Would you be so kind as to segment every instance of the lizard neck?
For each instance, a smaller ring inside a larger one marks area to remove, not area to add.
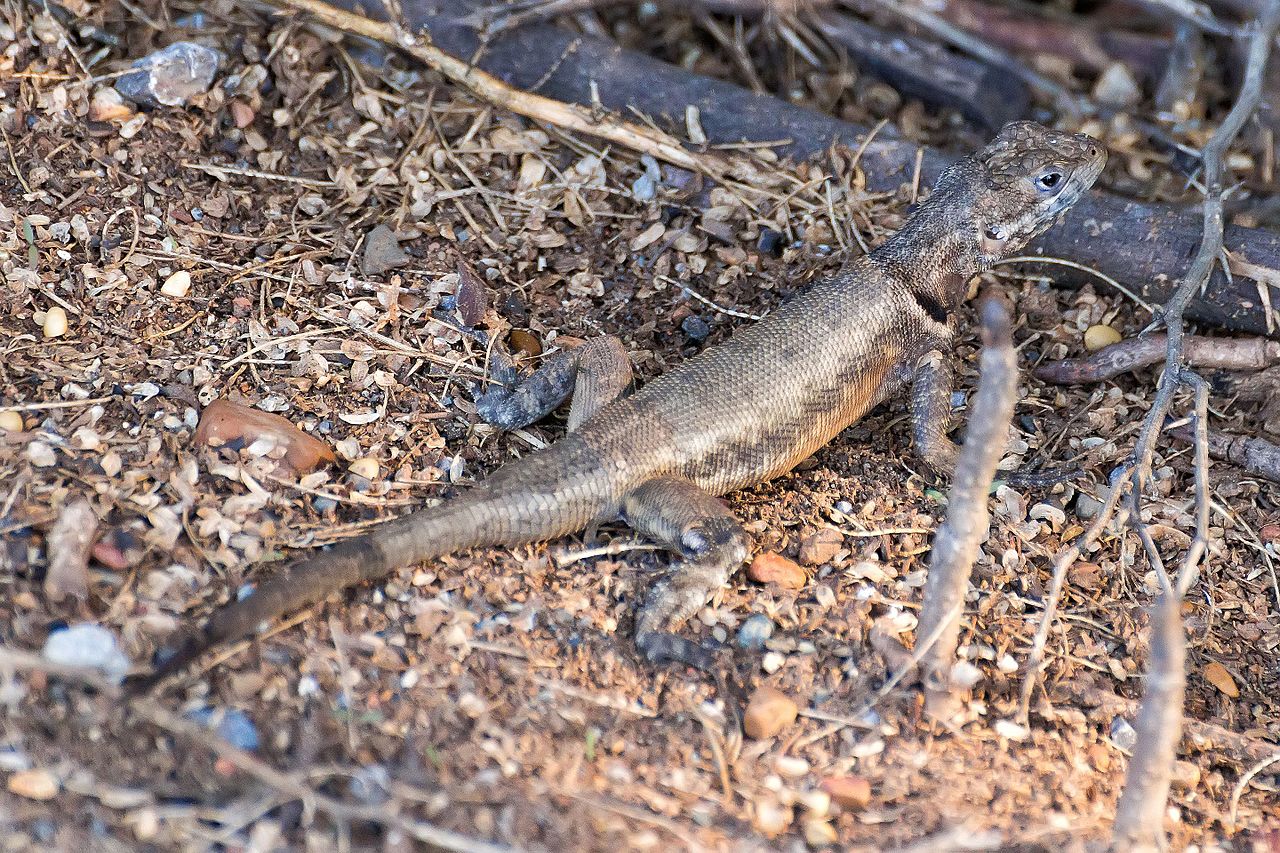
[[[912,291],[927,297],[950,314],[956,310],[965,297],[969,280],[985,268],[980,241],[980,227],[968,212],[971,207],[955,199],[948,200],[949,193],[937,192],[894,234],[871,254],[871,259],[889,275],[904,284]]]

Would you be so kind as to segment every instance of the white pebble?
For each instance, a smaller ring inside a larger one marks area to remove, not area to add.
[[[49,634],[41,654],[47,660],[57,664],[96,668],[115,683],[119,683],[131,667],[129,659],[119,648],[115,635],[105,627],[90,623],[80,623]]]
[[[994,731],[1000,736],[1013,741],[1020,741],[1026,738],[1029,734],[1029,730],[1025,727],[1009,720],[1000,719],[996,721],[993,726]]]
[[[179,270],[168,277],[161,286],[161,293],[172,298],[182,298],[186,296],[190,289],[192,282],[191,276],[189,272],[185,270]]]
[[[810,769],[809,762],[804,759],[793,756],[779,756],[775,762],[775,767],[780,775],[784,777],[793,779],[802,777],[808,774]]]
[[[763,656],[761,663],[763,670],[767,673],[771,674],[775,672],[783,666],[786,659],[784,655],[776,652],[769,652]]]
[[[39,441],[32,441],[27,445],[26,454],[28,460],[34,467],[50,467],[56,464],[57,459],[54,450],[49,444]]]
[[[43,336],[47,339],[65,335],[68,330],[68,318],[65,310],[60,306],[53,306],[46,311],[42,327]]]
[[[22,417],[20,413],[15,411],[0,411],[0,431],[11,432],[20,432],[24,429],[24,425]]]

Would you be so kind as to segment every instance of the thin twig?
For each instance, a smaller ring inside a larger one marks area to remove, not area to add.
[[[410,33],[398,23],[381,22],[332,7],[319,0],[275,0],[275,5],[305,13],[329,27],[375,40],[403,50],[430,68],[484,100],[536,121],[545,122],[562,129],[591,135],[655,157],[668,163],[718,179],[729,176],[729,165],[722,157],[706,152],[695,153],[686,149],[678,139],[656,129],[621,120],[579,105],[564,102],[516,89],[465,60],[453,56],[434,46],[427,35]]]
[[[953,689],[951,674],[958,642],[961,608],[956,606],[965,600],[973,564],[989,521],[987,496],[1003,451],[1014,408],[1017,368],[1012,344],[1008,312],[993,298],[982,305],[982,349],[979,386],[975,395],[968,434],[957,461],[945,520],[935,536],[918,628],[921,635],[929,635],[942,626],[938,639],[923,660],[923,680],[927,713],[941,722],[954,722],[961,705],[958,692]]]
[[[1265,69],[1280,20],[1280,0],[1272,0],[1249,29],[1250,38],[1244,78],[1238,98],[1203,150],[1205,196],[1202,241],[1190,268],[1166,305],[1163,318],[1168,332],[1165,367],[1153,404],[1145,419],[1131,459],[1128,523],[1138,536],[1163,588],[1153,612],[1151,651],[1143,701],[1136,725],[1137,739],[1113,827],[1112,844],[1118,850],[1164,846],[1163,821],[1177,745],[1181,737],[1182,707],[1185,684],[1185,637],[1180,615],[1180,602],[1207,548],[1208,493],[1207,488],[1207,385],[1184,365],[1184,309],[1194,294],[1206,287],[1214,265],[1224,253],[1223,214],[1225,158],[1234,140],[1259,103]],[[1172,403],[1174,392],[1185,385],[1196,389],[1196,477],[1197,531],[1173,585],[1148,527],[1141,517],[1143,490],[1151,470],[1156,441]]]

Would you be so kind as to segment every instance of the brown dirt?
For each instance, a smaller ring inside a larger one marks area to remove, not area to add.
[[[490,335],[523,328],[546,350],[603,332],[622,336],[643,379],[658,374],[744,322],[685,294],[676,279],[718,305],[760,314],[840,259],[831,212],[873,243],[902,220],[908,197],[867,197],[845,176],[832,182],[833,212],[816,169],[744,161],[742,187],[726,191],[669,169],[659,201],[635,202],[629,189],[644,169],[633,155],[533,127],[396,62],[379,71],[301,25],[213,5],[209,34],[229,56],[214,90],[191,105],[102,123],[87,116],[94,91],[51,19],[7,4],[4,16],[17,35],[0,68],[8,172],[1,181],[0,404],[22,412],[24,432],[0,434],[0,639],[8,647],[36,650],[62,624],[89,620],[109,627],[140,666],[190,614],[202,614],[295,549],[335,541],[411,505],[443,498],[562,432],[559,420],[505,436],[477,422],[470,399],[486,353],[452,307],[460,263],[476,273],[490,301],[477,326]],[[1085,706],[1084,689],[1139,697],[1152,581],[1135,540],[1113,532],[1073,575],[1028,730],[1011,727],[1024,657],[1039,616],[1050,556],[1085,523],[1078,514],[1130,448],[1155,380],[1149,371],[1086,389],[1057,390],[1026,378],[1015,424],[1026,462],[1078,462],[1090,476],[1047,495],[998,492],[961,641],[981,673],[962,732],[940,732],[923,719],[918,691],[904,683],[847,726],[829,725],[868,703],[893,669],[884,634],[910,637],[943,494],[913,463],[901,403],[884,407],[786,478],[730,497],[760,548],[795,557],[801,538],[828,524],[845,532],[844,548],[799,591],[759,587],[740,577],[705,609],[688,634],[731,641],[715,679],[642,664],[629,642],[633,605],[662,556],[643,549],[581,557],[579,551],[634,542],[621,526],[541,547],[461,554],[346,594],[265,640],[226,651],[155,699],[175,711],[239,709],[257,726],[260,760],[327,794],[507,845],[541,849],[795,849],[831,830],[841,848],[880,850],[941,834],[954,842],[1035,849],[1105,840],[1127,760],[1110,736],[1116,711]],[[140,721],[127,704],[39,672],[0,673],[0,754],[10,790],[0,794],[5,849],[408,848],[413,842],[373,821],[333,822],[193,742]],[[1185,743],[1167,826],[1176,845],[1265,842],[1280,828],[1276,765],[1256,776],[1230,822],[1232,788],[1252,762],[1239,742],[1277,749],[1280,627],[1274,590],[1280,517],[1275,489],[1221,463],[1213,465],[1213,556],[1185,611],[1190,643],[1187,716],[1240,735],[1226,743]],[[348,459],[374,457],[381,467],[372,484],[345,473],[345,460],[299,482],[248,449],[213,452],[192,442],[199,407],[218,396],[280,413]],[[983,281],[1015,299],[1022,364],[1081,352],[1083,329],[1101,321],[1136,334],[1148,318],[1120,296],[1088,287],[1068,292],[1004,275]],[[53,602],[43,592],[49,527],[80,496],[88,499],[120,563],[90,562],[88,600]],[[1190,525],[1190,456],[1184,447],[1162,448],[1150,508],[1172,562]],[[773,740],[743,739],[738,715],[758,684],[782,688],[810,713]],[[365,278],[360,265],[363,238],[379,222],[395,228],[412,261],[393,273]],[[873,792],[866,808],[813,812],[824,778],[865,777]],[[1258,434],[1257,403],[1232,403],[1238,390],[1220,384],[1215,427]],[[735,629],[754,612],[774,620],[769,656],[733,648]],[[53,800],[30,799],[13,780],[25,765],[58,780]],[[44,339],[40,322],[54,304],[71,315],[66,336]],[[85,4],[85,18],[122,33],[123,9]],[[796,240],[778,259],[756,248],[765,226]],[[192,273],[191,292],[173,299],[158,288],[177,269]],[[1232,698],[1204,677],[1209,663],[1223,665],[1240,694]],[[139,25],[112,57],[139,56],[151,45]],[[973,387],[973,339],[959,349],[963,387]],[[691,315],[711,326],[704,344],[681,329]],[[655,222],[663,236],[632,249]]]

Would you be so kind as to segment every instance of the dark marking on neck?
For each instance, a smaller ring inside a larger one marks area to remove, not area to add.
[[[919,289],[913,289],[912,294],[918,305],[938,324],[946,325],[948,321],[948,311],[935,295],[930,292]]]

